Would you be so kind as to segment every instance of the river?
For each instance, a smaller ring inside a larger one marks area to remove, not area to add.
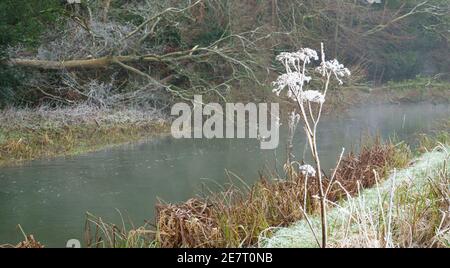
[[[260,150],[258,140],[240,139],[228,140],[224,139],[200,140],[186,139],[176,140],[169,137],[163,137],[134,144],[130,144],[72,157],[64,157],[48,160],[40,160],[32,161],[20,166],[0,168],[0,243],[16,243],[24,238],[16,225],[20,224],[26,232],[32,234],[47,247],[63,247],[68,239],[82,239],[86,211],[101,216],[104,220],[121,224],[121,219],[117,210],[136,225],[142,225],[145,220],[152,220],[155,214],[154,206],[159,198],[168,202],[179,202],[199,194],[204,185],[213,189],[232,180],[239,181],[231,174],[235,174],[249,185],[257,179],[259,171],[268,170],[282,172],[280,167],[285,158],[285,147],[282,138],[278,150]],[[438,119],[450,118],[450,107],[446,105],[420,104],[402,104],[372,106],[353,108],[345,112],[324,117],[319,128],[319,151],[326,170],[332,168],[343,147],[348,151],[352,148],[357,149],[360,142],[368,133],[377,134],[386,139],[395,135],[401,140],[413,141],[417,134],[430,132]],[[297,157],[301,157],[304,141],[299,128],[295,143]]]

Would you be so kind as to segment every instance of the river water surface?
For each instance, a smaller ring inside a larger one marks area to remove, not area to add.
[[[258,177],[258,172],[264,169],[281,171],[280,167],[285,158],[285,147],[281,137],[279,149],[268,151],[260,151],[258,141],[246,139],[222,140],[197,140],[189,139],[175,140],[169,137],[164,137],[132,145],[125,145],[79,156],[33,161],[18,167],[0,168],[0,243],[16,243],[23,238],[17,227],[19,223],[26,232],[32,234],[48,247],[64,247],[67,240],[74,238],[82,240],[86,211],[120,225],[121,219],[116,209],[120,210],[125,218],[131,219],[137,226],[154,218],[154,207],[158,198],[170,202],[177,202],[185,200],[198,194],[203,184],[213,188],[229,182],[231,176],[225,175],[227,170],[237,175],[247,183],[253,183]],[[319,129],[319,151],[326,170],[332,168],[343,147],[347,149],[356,148],[368,133],[378,134],[384,138],[395,136],[412,142],[417,134],[430,132],[437,120],[450,118],[450,107],[446,105],[418,104],[403,104],[353,108],[339,115],[326,116],[321,122]],[[296,155],[301,158],[304,141],[299,128],[295,143]]]

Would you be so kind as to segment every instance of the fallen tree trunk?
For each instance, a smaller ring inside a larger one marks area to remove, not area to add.
[[[208,56],[214,53],[206,49],[200,49],[195,48],[185,51],[179,51],[162,55],[129,56],[107,56],[98,58],[56,61],[14,58],[8,60],[7,63],[11,66],[27,67],[50,70],[72,69],[83,68],[105,68],[110,65],[118,63],[149,62],[166,62],[200,58]],[[196,51],[202,51],[205,53],[197,54],[192,54]]]
[[[17,58],[8,60],[8,64],[14,66],[29,67],[34,68],[56,70],[64,69],[83,68],[97,68],[106,67],[112,64],[117,61],[124,62],[135,62],[140,60],[140,58],[129,56],[119,56],[117,57],[104,57],[93,59],[70,60],[66,61],[51,61],[45,60],[27,59],[23,59]]]
[[[90,59],[81,59],[77,60],[57,61],[42,60],[32,59],[23,59],[17,58],[9,59],[7,63],[12,66],[28,67],[41,69],[54,70],[68,69],[85,68],[105,68],[109,66],[118,62],[126,63],[139,62],[164,62],[174,60],[174,58],[169,59],[164,57],[154,56],[146,56],[142,57],[138,56],[109,56],[105,57]]]

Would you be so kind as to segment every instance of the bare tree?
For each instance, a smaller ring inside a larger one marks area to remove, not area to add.
[[[161,40],[171,34],[189,36],[189,27],[197,27],[196,9],[204,15],[205,5],[216,14],[227,14],[230,7],[221,2],[198,0],[194,2],[185,2],[174,5],[169,2],[149,1],[127,3],[120,8],[143,21],[137,25],[108,15],[111,8],[111,1],[102,1],[102,6],[90,5],[85,6],[89,11],[89,17],[86,21],[78,16],[69,16],[65,27],[59,33],[49,32],[46,37],[49,41],[42,44],[36,56],[24,58],[12,56],[7,63],[13,66],[67,72],[77,72],[89,75],[85,70],[104,70],[106,75],[110,69],[121,70],[131,76],[138,77],[144,82],[141,87],[151,88],[176,98],[188,98],[197,92],[216,94],[221,98],[229,90],[233,83],[248,79],[260,84],[256,70],[263,66],[255,56],[259,49],[257,42],[265,37],[257,28],[250,31],[234,32],[229,29],[229,17],[222,22],[223,33],[206,43],[194,43],[190,46],[171,40]],[[200,70],[209,74],[203,76]]]

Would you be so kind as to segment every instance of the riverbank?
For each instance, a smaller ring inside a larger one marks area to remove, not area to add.
[[[340,188],[346,195],[339,201],[328,200],[329,204],[328,220],[329,226],[329,246],[337,248],[371,247],[375,248],[392,247],[400,248],[423,247],[431,247],[450,248],[450,173],[448,167],[450,156],[449,120],[440,122],[431,135],[420,135],[417,148],[412,152],[404,154],[402,162],[408,161],[408,165],[403,168],[390,169],[384,176],[373,170],[376,181],[371,187],[366,187],[363,180],[358,181],[358,190],[356,195],[350,191],[346,185],[342,184]],[[321,224],[319,215],[311,213],[308,217],[300,220],[288,226],[273,226],[264,230],[258,238],[257,247],[276,248],[283,248],[292,247],[296,248],[315,247],[320,247],[321,236],[320,229]],[[410,148],[401,141],[402,148]]]
[[[82,106],[53,109],[42,107],[38,109],[21,109],[11,108],[0,111],[0,166],[20,164],[27,160],[79,154],[93,151],[110,146],[136,141],[163,134],[168,132],[169,128],[166,117],[157,111],[151,110],[126,109],[122,110],[102,109],[81,105]]]
[[[328,212],[329,231],[329,244],[333,247],[341,248],[350,247],[440,247],[450,248],[450,173],[447,167],[450,156],[449,148],[445,146],[439,146],[432,151],[424,154],[414,160],[414,164],[407,168],[398,171],[394,170],[385,182],[377,182],[376,187],[369,189],[361,188],[360,194],[353,198],[349,193],[346,200],[331,205],[332,209]],[[321,239],[320,231],[320,217],[313,215],[308,220],[302,220],[288,227],[282,228],[271,228],[269,232],[263,233],[258,242],[258,246],[272,248],[292,248],[318,247],[321,245],[316,242]]]

